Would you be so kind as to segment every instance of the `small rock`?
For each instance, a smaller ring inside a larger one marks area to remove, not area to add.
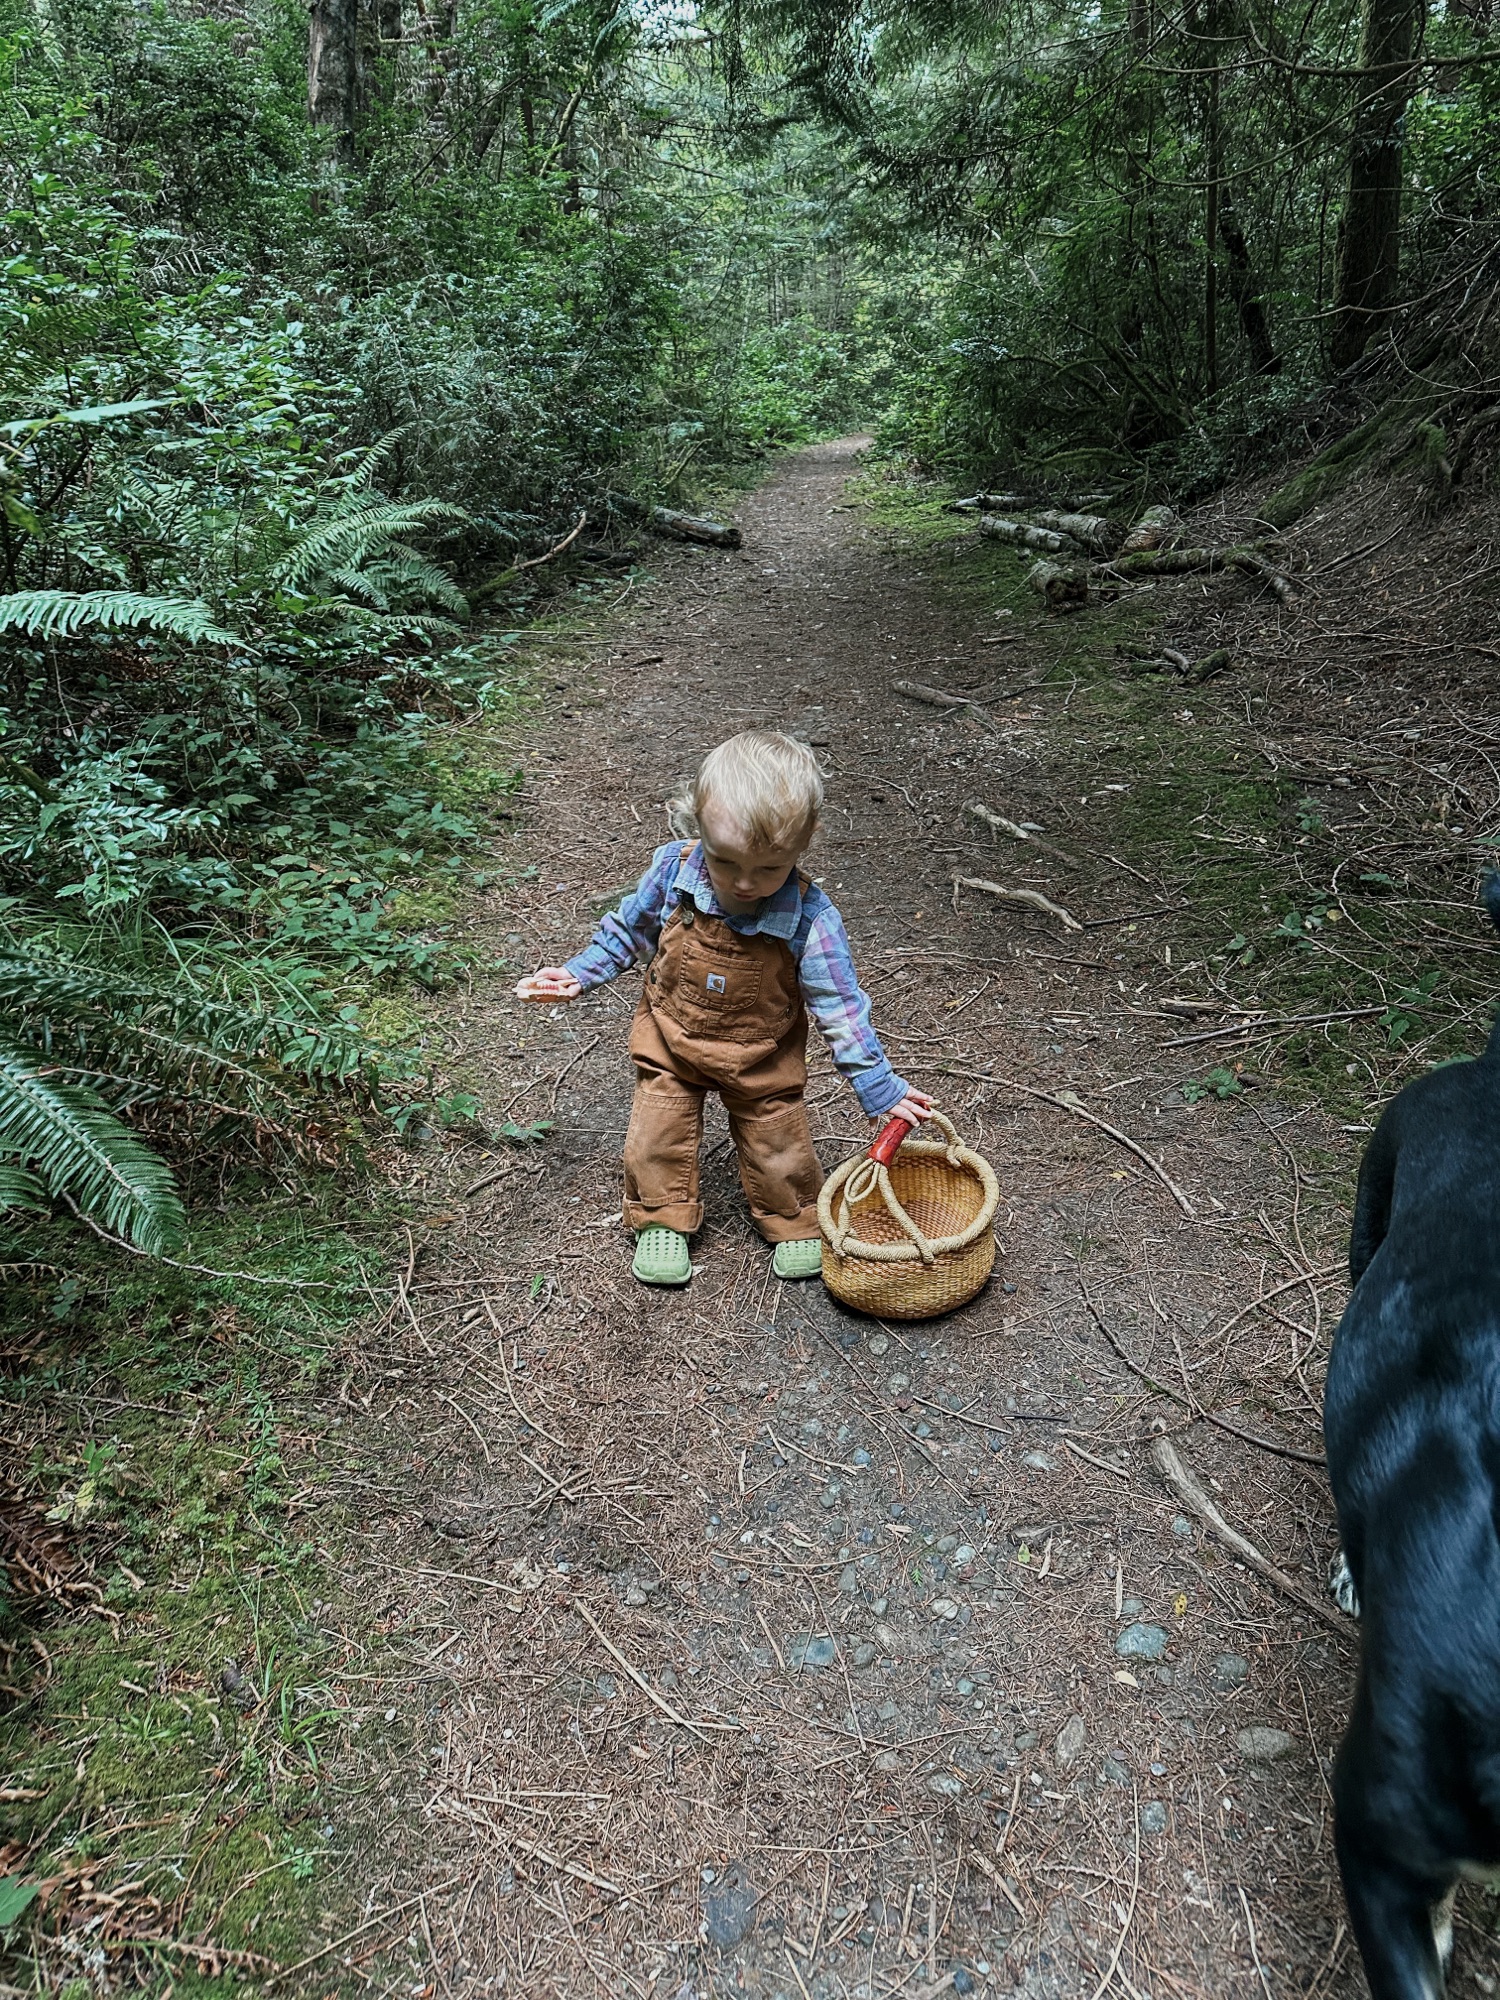
[[[1173,1535],[1183,1538],[1190,1538],[1193,1533],[1193,1527],[1191,1521],[1185,1516],[1177,1515],[1171,1524]]]
[[[1163,1657],[1168,1641],[1168,1635],[1164,1628],[1148,1623],[1134,1623],[1121,1632],[1115,1641],[1115,1651],[1122,1657],[1154,1660]]]
[[[788,1663],[794,1669],[803,1667],[821,1669],[831,1666],[836,1659],[836,1644],[830,1636],[805,1633],[789,1635],[784,1647],[784,1653]]]
[[[705,1930],[709,1943],[727,1949],[740,1943],[753,1927],[756,1919],[758,1896],[742,1865],[733,1861],[722,1873],[712,1890],[704,1896]]]
[[[932,1601],[930,1609],[934,1616],[947,1621],[958,1617],[959,1606],[953,1599],[946,1597],[938,1597]]]
[[[868,1467],[871,1462],[871,1454],[863,1448],[858,1448],[853,1452],[851,1462],[858,1468],[862,1469]]]
[[[964,1967],[958,1967],[953,1970],[951,1977],[954,1992],[962,1996],[974,1992],[975,1982],[973,1977]]]
[[[1249,1663],[1243,1656],[1227,1653],[1218,1657],[1214,1664],[1212,1682],[1214,1687],[1222,1691],[1228,1691],[1245,1684],[1249,1677]]]
[[[956,1570],[963,1570],[972,1566],[976,1559],[976,1552],[972,1546],[965,1544],[959,1544],[953,1552],[953,1565]]]
[[[1075,1714],[1068,1718],[1058,1735],[1055,1744],[1055,1756],[1059,1767],[1065,1768],[1076,1760],[1083,1750],[1087,1740],[1087,1727],[1081,1715]]]
[[[1164,1803],[1152,1800],[1144,1803],[1141,1808],[1140,1822],[1142,1833],[1159,1834],[1166,1830],[1168,1819],[1167,1809]]]
[[[877,1359],[882,1357],[888,1352],[890,1344],[889,1338],[883,1333],[876,1332],[867,1343],[869,1352]]]
[[[878,1720],[888,1724],[897,1720],[899,1715],[899,1709],[897,1704],[892,1698],[887,1698],[878,1707],[876,1712]]]
[[[1032,1451],[1023,1455],[1023,1464],[1032,1469],[1045,1472],[1049,1472],[1055,1469],[1055,1462],[1040,1451]]]
[[[1244,1757],[1257,1762],[1276,1762],[1288,1756],[1296,1747],[1296,1739],[1285,1731],[1265,1726],[1254,1726],[1237,1732],[1235,1742]]]
[[[1016,1735],[1014,1742],[1014,1748],[1018,1751],[1028,1751],[1036,1748],[1039,1742],[1039,1737],[1036,1731],[1026,1731]]]
[[[888,1378],[887,1387],[891,1395],[901,1395],[910,1389],[910,1379],[905,1373],[897,1372]]]
[[[949,1772],[934,1772],[927,1775],[925,1782],[927,1790],[940,1799],[955,1799],[961,1796],[963,1788],[960,1780]]]
[[[838,1590],[841,1594],[853,1596],[858,1592],[858,1575],[854,1563],[847,1563],[841,1571],[838,1584]]]
[[[862,1641],[854,1646],[852,1656],[852,1662],[856,1669],[862,1669],[871,1665],[876,1657],[876,1647],[868,1641]]]
[[[1141,1599],[1134,1597],[1125,1597],[1121,1603],[1120,1617],[1127,1622],[1138,1619],[1144,1607]]]
[[[896,1752],[888,1750],[878,1753],[874,1761],[877,1770],[889,1774],[900,1770],[900,1758]]]
[[[1101,1778],[1103,1782],[1123,1787],[1129,1784],[1129,1772],[1125,1764],[1113,1757],[1105,1757],[1101,1767]]]
[[[941,1554],[948,1554],[957,1550],[959,1544],[957,1535],[948,1534],[940,1538],[935,1545]]]
[[[842,1494],[842,1489],[837,1481],[830,1481],[819,1497],[819,1504],[825,1509],[831,1509],[839,1504]]]
[[[647,1592],[638,1584],[632,1584],[626,1589],[624,1602],[630,1607],[642,1607],[648,1602]]]
[[[884,1622],[877,1622],[874,1628],[874,1637],[881,1648],[888,1656],[899,1657],[903,1650],[902,1638],[895,1628]]]
[[[967,1697],[974,1693],[974,1683],[969,1678],[961,1678],[957,1683],[957,1691],[960,1696]]]

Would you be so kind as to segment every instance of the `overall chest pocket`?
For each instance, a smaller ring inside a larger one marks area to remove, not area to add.
[[[673,980],[672,1010],[685,1025],[706,1033],[737,1039],[749,1031],[765,1032],[760,1026],[762,967],[758,958],[747,953],[717,950],[694,939],[685,939]]]

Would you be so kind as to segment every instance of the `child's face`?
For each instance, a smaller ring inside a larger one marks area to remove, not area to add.
[[[729,914],[744,914],[783,886],[799,861],[801,847],[770,849],[749,847],[741,829],[711,804],[704,804],[699,818],[706,868],[720,906]]]

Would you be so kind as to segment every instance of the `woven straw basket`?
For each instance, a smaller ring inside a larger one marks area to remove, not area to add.
[[[894,1118],[868,1150],[834,1169],[821,1190],[817,1211],[823,1237],[822,1276],[831,1294],[853,1309],[881,1319],[922,1320],[950,1312],[976,1295],[991,1273],[997,1250],[992,1226],[1000,1195],[995,1174],[985,1159],[962,1145],[948,1119],[934,1112],[932,1122],[946,1134],[946,1143],[912,1138],[909,1122]]]

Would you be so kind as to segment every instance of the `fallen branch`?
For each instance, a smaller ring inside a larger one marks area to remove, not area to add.
[[[1014,493],[999,493],[979,492],[971,496],[952,502],[950,511],[967,512],[987,512],[1009,509],[1025,509],[1028,503],[1026,496]]]
[[[1124,579],[1221,572],[1234,567],[1263,581],[1282,602],[1295,602],[1295,590],[1289,578],[1273,566],[1254,544],[1240,544],[1221,549],[1149,547],[1132,551],[1128,545],[1113,561],[1097,566],[1096,576]]]
[[[1015,840],[1028,843],[1070,865],[1079,866],[1084,865],[1078,858],[1039,837],[1033,829],[1023,826],[995,813],[981,802],[972,801],[965,804],[963,812],[989,826],[995,836],[1003,832]]]
[[[1102,1314],[1083,1281],[1081,1264],[1078,1268],[1081,1295],[1093,1319],[1118,1359],[1153,1392],[1176,1404],[1195,1420],[1202,1421],[1270,1454],[1313,1465],[1323,1466],[1323,1456],[1260,1437],[1241,1429],[1217,1413],[1204,1408],[1193,1399],[1160,1380],[1130,1354]],[[1231,1327],[1253,1309],[1252,1305],[1230,1322]],[[1300,1276],[1289,1283],[1303,1282]],[[1275,1289],[1289,1289],[1290,1285]]]
[[[1312,1616],[1348,1637],[1353,1627],[1346,1617],[1307,1592],[1226,1521],[1198,1481],[1183,1463],[1169,1438],[1158,1438],[1151,1453],[1166,1485],[1188,1512],[1196,1516],[1234,1554]]]
[[[1007,888],[981,878],[974,878],[955,874],[952,878],[954,891],[954,908],[958,908],[958,890],[968,889],[988,895],[999,900],[1030,907],[1058,919],[1066,930],[1081,932],[1084,926],[1069,912],[1038,891],[1022,888]]]
[[[1298,1028],[1323,1025],[1382,1015],[1390,1010],[1380,1006],[1368,1006],[1318,1014],[1289,1017],[1248,1017],[1232,1024],[1172,1038],[1159,1045],[1164,1048],[1177,1048],[1219,1039],[1243,1038],[1253,1040],[1265,1039],[1280,1032],[1290,1032]]]
[[[892,684],[895,690],[925,704],[945,708],[967,708],[979,705],[970,697],[960,696],[922,684],[904,680],[897,680]]]
[[[514,570],[518,572],[542,565],[552,560],[567,550],[580,534],[587,522],[587,511],[579,513],[578,520],[568,534],[549,549],[542,555],[519,562],[514,565]]]
[[[609,1638],[592,1615],[583,1599],[575,1595],[572,1608],[584,1621],[609,1654],[654,1706],[670,1720],[705,1742],[709,1740],[706,1732],[708,1728],[739,1729],[739,1724],[719,1723],[704,1725],[694,1723],[668,1703]]]
[[[1133,1800],[1135,1824],[1134,1861],[1132,1886],[1128,1908],[1122,1914],[1122,1925],[1109,1962],[1089,2000],[1100,2000],[1114,1977],[1128,1936],[1137,1906],[1141,1871],[1141,1838],[1138,1794],[1133,1791]]]
[[[926,705],[944,709],[973,711],[984,723],[993,728],[997,725],[981,703],[969,697],[960,696],[922,684],[898,679],[892,684],[895,691]],[[1004,695],[997,698],[1009,698]]]
[[[1121,1479],[1128,1481],[1131,1476],[1128,1468],[1111,1462],[1094,1454],[1066,1434],[1060,1433],[1061,1441],[1066,1449],[1082,1460]]]
[[[1164,646],[1155,651],[1148,648],[1118,645],[1116,651],[1121,659],[1129,661],[1141,671],[1160,670],[1167,667],[1189,685],[1198,685],[1220,673],[1232,664],[1232,655],[1228,649],[1217,649],[1195,662],[1179,650]]]

